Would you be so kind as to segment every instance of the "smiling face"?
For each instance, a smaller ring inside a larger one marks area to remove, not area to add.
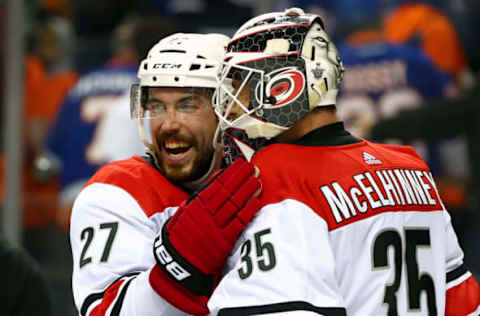
[[[199,179],[208,169],[212,159],[214,150],[212,144],[217,125],[217,120],[211,104],[211,94],[207,89],[184,88],[149,88],[149,94],[146,106],[155,118],[151,119],[150,128],[154,148],[160,170],[168,179],[174,182],[185,182]]]

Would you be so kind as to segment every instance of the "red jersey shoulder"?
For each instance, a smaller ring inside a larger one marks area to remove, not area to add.
[[[336,146],[301,146],[286,144],[276,144],[268,146],[254,156],[252,162],[259,168],[263,189],[261,198],[263,203],[268,204],[279,202],[291,198],[306,204],[328,223],[330,230],[386,211],[433,211],[442,209],[434,187],[433,179],[425,163],[411,147],[382,145],[364,141],[358,143]]]
[[[346,166],[359,170],[364,167],[352,163],[351,157],[345,154],[345,151],[362,146],[363,142],[359,143],[339,146],[300,146],[292,144],[273,144],[266,147],[253,156],[252,163],[260,169],[260,178],[262,182],[262,193],[261,198],[263,203],[268,204],[279,202],[286,199],[294,199],[303,203],[310,207],[322,217],[324,217],[319,206],[318,195],[318,188],[320,183],[323,183],[324,179],[332,175],[340,175],[344,173]]]
[[[183,201],[188,198],[188,194],[168,181],[162,174],[141,157],[136,156],[131,158],[108,163],[97,171],[86,184],[86,187],[94,183],[100,183],[109,184],[120,188],[129,193],[139,204],[148,217],[155,213],[163,211],[166,207],[173,206],[178,206]]]
[[[419,154],[411,146],[382,144],[369,142],[367,141],[366,143],[368,147],[382,155],[385,159],[390,165],[405,168],[411,167],[412,168],[417,168],[428,169],[428,167]]]

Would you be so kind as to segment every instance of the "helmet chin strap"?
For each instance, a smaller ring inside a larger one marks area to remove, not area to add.
[[[148,141],[145,135],[143,119],[139,119],[138,122],[139,134],[142,141],[146,148],[146,152],[150,154],[153,157],[155,166],[159,169],[159,164],[157,158],[155,154],[154,145]]]
[[[145,135],[145,126],[143,123],[143,119],[139,119],[138,122],[138,134],[139,134],[143,144],[145,145],[147,153],[151,154],[155,163],[155,166],[159,167],[156,155],[153,153],[155,153],[155,149],[153,146],[153,144],[148,141],[146,136]]]
[[[182,187],[192,191],[196,190],[202,187],[209,179],[215,172],[221,168],[222,157],[223,153],[223,146],[219,145],[214,146],[214,151],[211,162],[209,168],[206,173],[199,178],[192,181],[182,183]],[[150,154],[153,157],[154,163],[158,170],[161,170],[159,162],[157,156],[155,152],[154,145],[148,141],[145,135],[143,119],[139,119],[139,133],[142,141],[146,147],[146,152]]]

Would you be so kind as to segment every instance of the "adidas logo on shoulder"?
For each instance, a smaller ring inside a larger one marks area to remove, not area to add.
[[[366,152],[363,152],[363,158],[365,162],[366,163],[370,165],[375,165],[382,164],[382,161],[378,159],[374,156],[373,155]]]

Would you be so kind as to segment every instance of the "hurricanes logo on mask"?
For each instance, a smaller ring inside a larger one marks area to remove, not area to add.
[[[298,98],[304,90],[305,82],[305,78],[303,73],[294,67],[288,67],[286,68],[278,69],[267,74],[270,79],[266,84],[265,89],[266,99],[264,103],[268,102],[268,99],[273,95],[275,102],[274,104],[265,104],[264,108],[276,108],[284,106],[292,102]],[[258,95],[259,89],[259,85],[257,85],[256,93],[257,101],[260,102]]]

